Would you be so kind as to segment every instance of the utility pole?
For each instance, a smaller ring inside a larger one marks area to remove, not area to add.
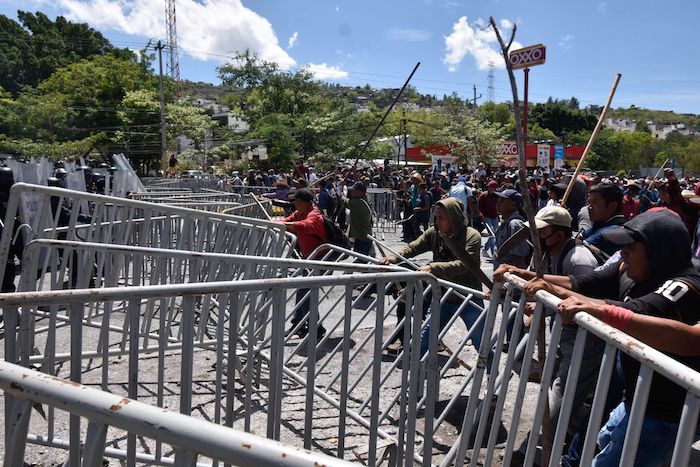
[[[480,93],[478,97],[477,98],[476,91],[476,85],[473,85],[473,108],[476,108],[477,104],[477,99],[480,99],[482,96]]]
[[[163,71],[162,54],[163,46],[159,40],[156,47],[158,49],[159,63],[159,88],[160,110],[161,143],[161,155],[163,167],[168,167],[166,132],[165,113],[165,103],[163,83]]]
[[[207,128],[203,128],[203,158],[202,169],[203,173],[207,173]]]
[[[407,166],[407,121],[405,113],[405,110],[403,110],[402,115],[403,138],[404,146],[404,156],[405,166]]]
[[[495,84],[494,63],[489,61],[488,87],[487,100],[491,102],[495,102]]]

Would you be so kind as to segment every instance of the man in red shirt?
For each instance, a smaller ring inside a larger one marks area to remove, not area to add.
[[[494,254],[496,245],[494,234],[498,226],[498,213],[496,209],[496,205],[498,198],[494,193],[498,187],[498,181],[492,180],[487,183],[487,191],[480,194],[477,200],[477,208],[484,220],[484,223],[490,227],[489,237],[484,246],[483,253],[484,255],[488,256],[487,250],[490,250],[492,255]]]
[[[639,214],[640,204],[638,198],[641,187],[634,180],[630,180],[625,186],[627,190],[623,196],[622,207],[622,212],[626,220],[628,220]]]
[[[289,199],[294,202],[295,210],[291,215],[283,219],[285,228],[296,235],[302,258],[306,258],[319,246],[329,240],[325,228],[322,214],[314,203],[314,194],[307,188],[303,188],[290,195]],[[294,332],[303,339],[308,333],[308,325],[307,316],[310,310],[309,293],[311,289],[298,289],[296,296],[296,310],[292,322],[292,326],[287,334]],[[319,339],[325,335],[326,329],[319,323],[316,334]],[[297,326],[303,320],[301,327]]]

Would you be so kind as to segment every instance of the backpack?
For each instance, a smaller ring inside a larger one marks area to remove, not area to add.
[[[558,271],[563,271],[563,262],[569,252],[579,245],[584,247],[589,250],[596,260],[599,266],[603,265],[609,258],[610,256],[598,248],[584,241],[580,242],[574,241],[576,242],[568,242],[563,249],[559,256],[558,265]]]
[[[334,222],[329,218],[323,214],[323,220],[324,226],[328,239],[328,243],[343,248],[347,249],[351,249],[351,244],[349,238],[343,230]]]

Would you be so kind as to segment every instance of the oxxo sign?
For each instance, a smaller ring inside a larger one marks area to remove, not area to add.
[[[513,69],[517,69],[528,68],[532,66],[543,64],[545,63],[546,55],[546,47],[542,44],[538,44],[532,46],[512,51],[509,56],[510,61]]]
[[[502,156],[516,156],[518,155],[518,151],[517,144],[514,142],[505,142],[502,146],[500,154]]]

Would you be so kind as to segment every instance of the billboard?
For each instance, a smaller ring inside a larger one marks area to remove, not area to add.
[[[537,165],[543,168],[549,169],[550,165],[550,144],[537,144]]]
[[[563,145],[555,145],[554,148],[554,169],[558,169],[562,167],[564,163],[564,160],[565,150]]]
[[[509,55],[509,59],[513,70],[517,69],[528,68],[537,65],[544,64],[546,59],[546,47],[542,44],[539,44],[513,51]]]

